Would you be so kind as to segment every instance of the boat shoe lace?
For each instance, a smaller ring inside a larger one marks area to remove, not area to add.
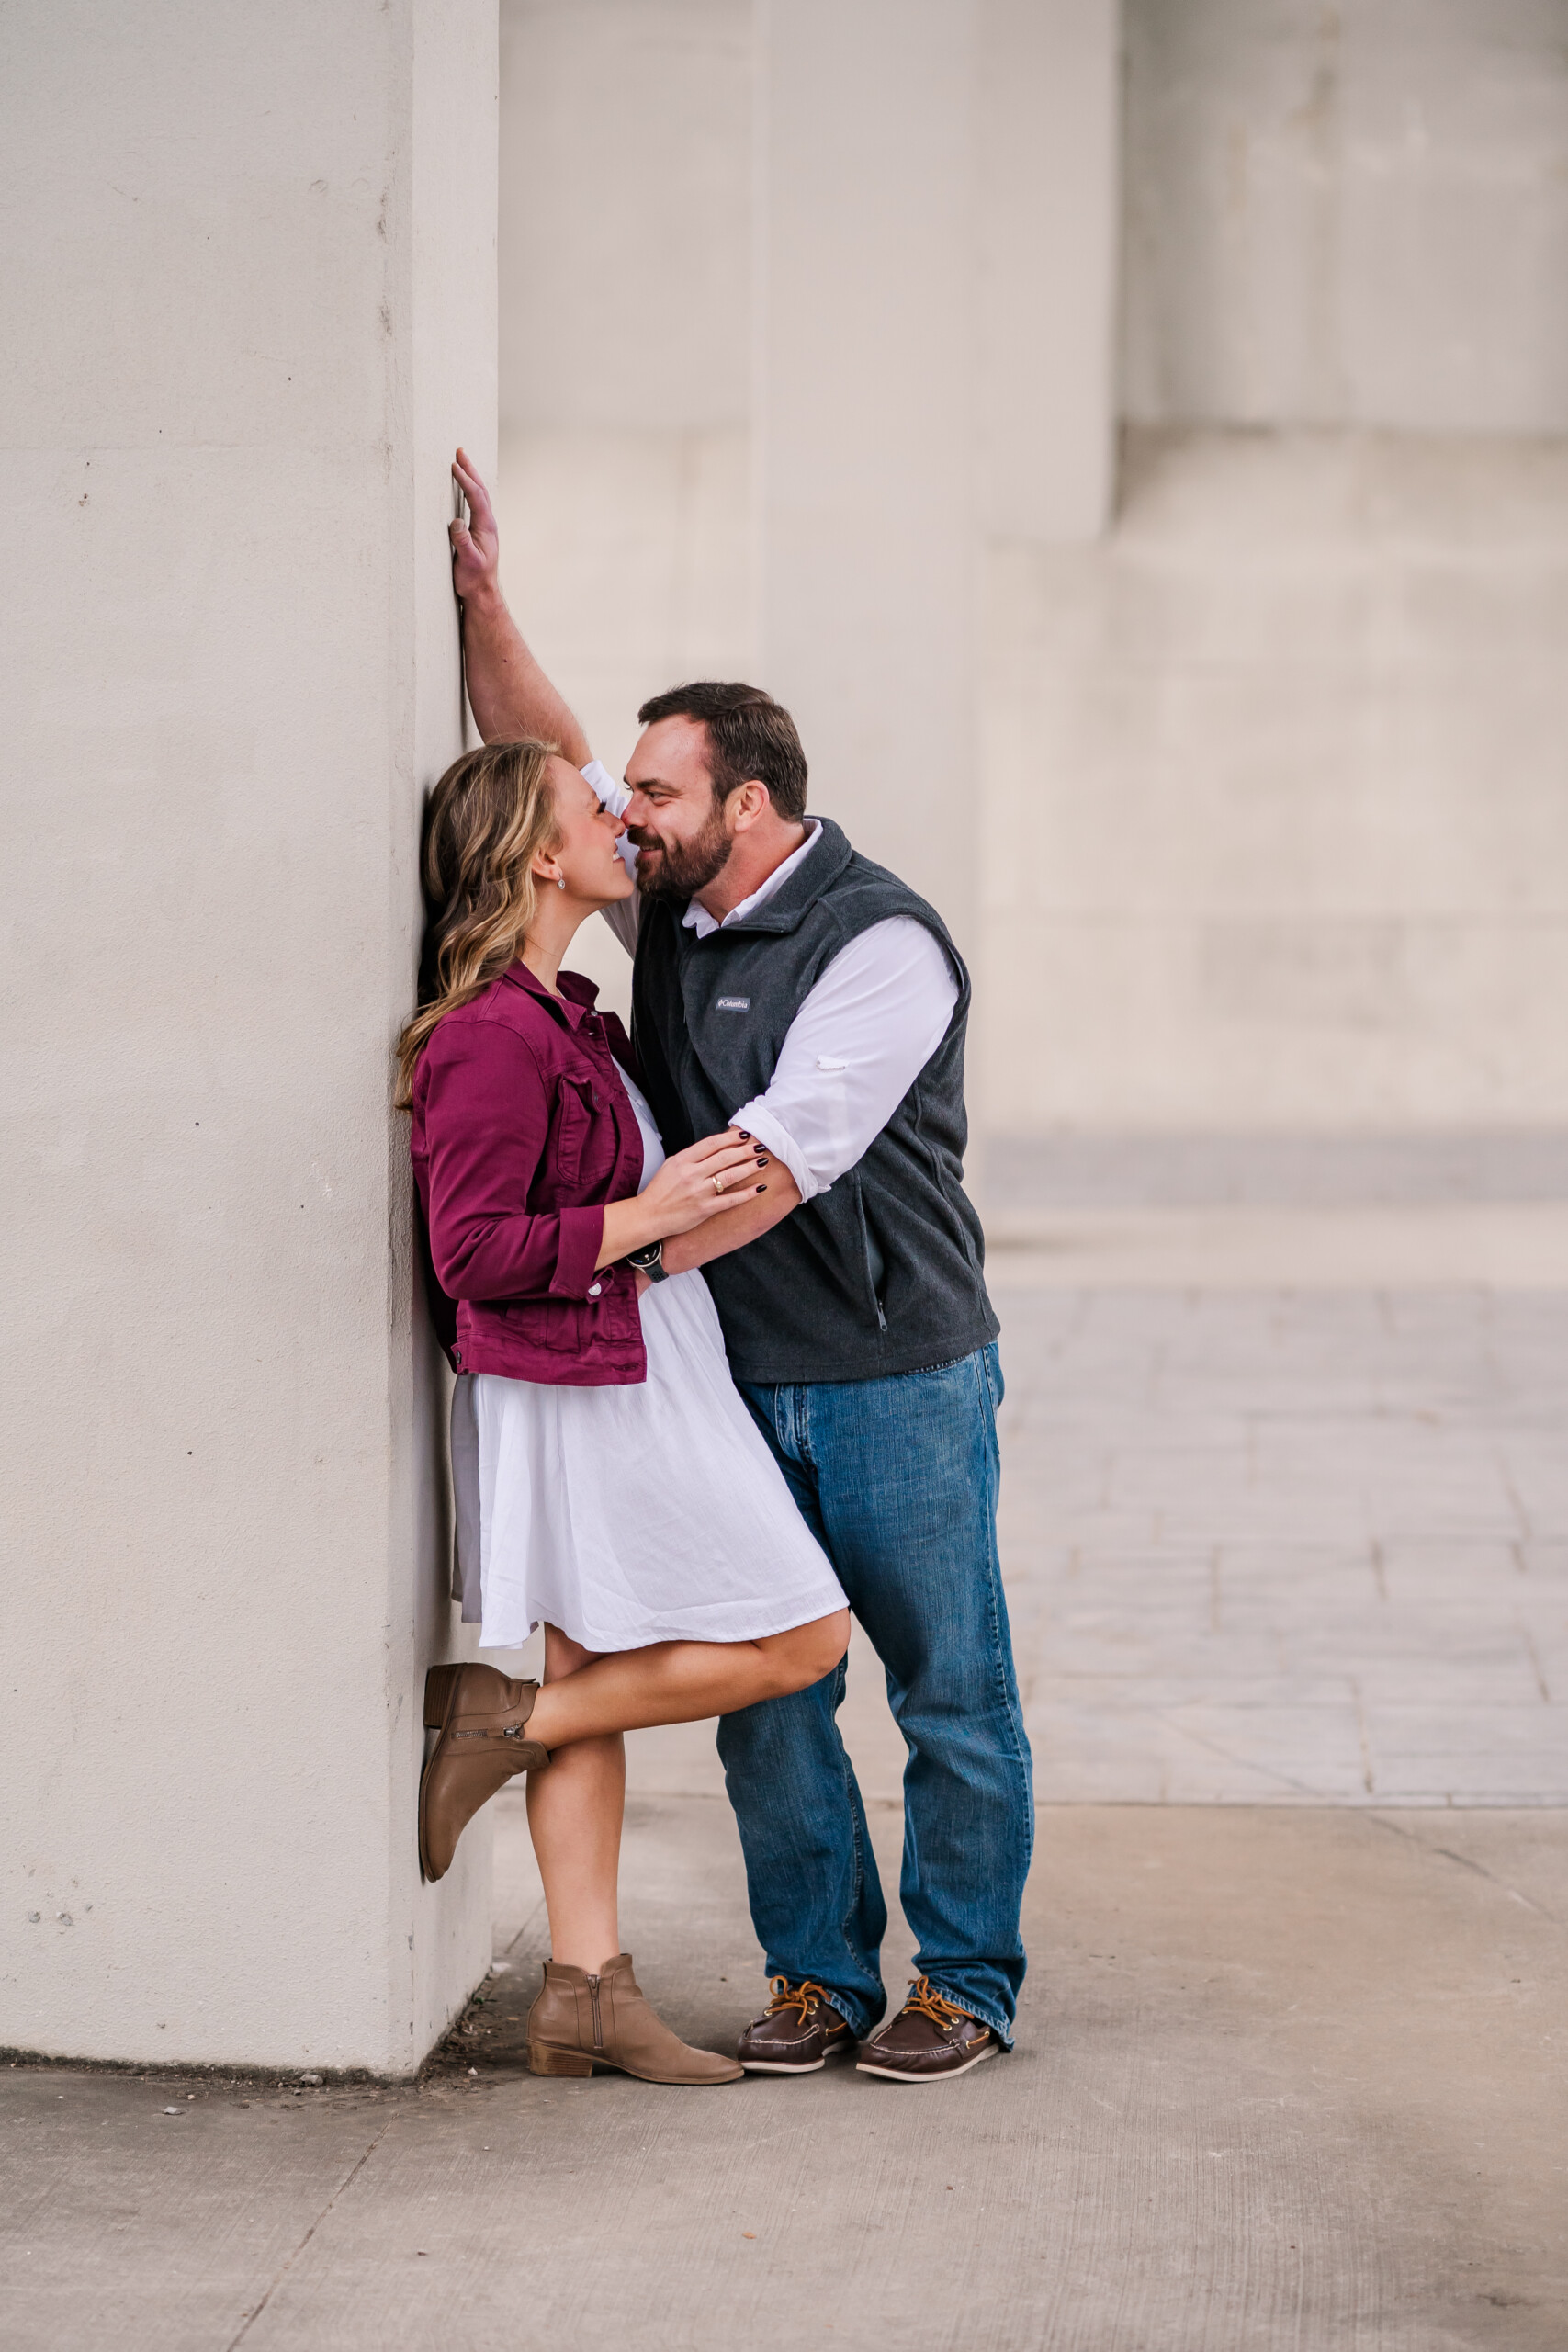
[[[975,2022],[969,2012],[964,2010],[931,1984],[927,1977],[920,1975],[909,1981],[910,1989],[903,2007],[903,2014],[917,2013],[925,2015],[946,2035],[951,2036],[961,2024]]]
[[[803,2029],[809,2024],[813,2004],[818,2000],[830,2007],[825,1988],[813,1980],[804,1980],[796,1986],[782,1974],[770,1979],[771,1996],[766,2014],[771,2017],[793,2009],[798,2010],[800,2023]]]

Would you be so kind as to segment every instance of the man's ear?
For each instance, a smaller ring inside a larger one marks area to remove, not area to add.
[[[749,830],[767,810],[772,802],[767,786],[758,779],[750,779],[738,787],[731,798],[731,806],[734,810],[732,831],[737,833]]]

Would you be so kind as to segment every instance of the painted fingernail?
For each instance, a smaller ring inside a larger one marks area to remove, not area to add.
[[[754,1189],[759,1193],[764,1193],[767,1189],[765,1185],[759,1183]]]

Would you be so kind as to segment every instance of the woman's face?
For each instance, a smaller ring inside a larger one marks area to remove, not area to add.
[[[555,889],[558,878],[565,882],[565,896],[591,910],[633,895],[633,877],[619,855],[616,845],[626,829],[621,820],[604,808],[584,776],[564,756],[551,757],[550,769],[558,836],[558,846],[535,863],[543,888]]]

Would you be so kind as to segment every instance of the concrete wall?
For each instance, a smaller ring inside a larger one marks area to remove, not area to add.
[[[1494,433],[1561,434],[1568,422],[1568,8],[1559,0],[1127,0],[1124,407],[1139,422],[1313,423]]]
[[[421,794],[462,741],[457,649],[443,537],[453,439],[489,453],[494,420],[495,22],[490,0],[284,0],[264,10],[54,0],[5,17],[3,430],[9,554],[4,586],[8,830],[6,1482],[6,1888],[0,1910],[0,2042],[94,2058],[409,2069],[486,1965],[490,1885],[482,1832],[438,1889],[420,1886],[413,1833],[423,1666],[449,1644],[435,1377],[413,1300],[404,1132],[389,1110],[388,1047],[411,998],[419,922],[414,856]]]
[[[761,570],[760,659],[764,682],[795,712],[812,769],[811,802],[939,904],[959,937],[970,941],[975,839],[960,813],[973,805],[976,768],[974,676],[975,440],[974,94],[977,25],[974,8],[950,0],[793,0],[764,12],[761,73],[757,420]]]
[[[1060,543],[1099,537],[1111,520],[1114,500],[1118,293],[1120,254],[1121,12],[1116,0],[981,0],[976,65],[976,235],[979,303],[977,407],[980,524],[988,536]]]
[[[749,0],[505,0],[501,13],[507,130],[502,158],[502,437],[531,429],[594,426],[661,432],[744,424],[750,400],[750,236],[752,28]]]
[[[976,288],[972,122],[978,28],[974,10],[882,5],[753,10],[744,0],[506,1],[503,15],[502,514],[508,589],[539,650],[581,709],[596,749],[615,763],[631,748],[637,702],[682,675],[759,675],[797,711],[812,767],[814,805],[840,816],[873,853],[899,857],[962,926],[969,917],[972,843],[949,820],[973,792]],[[589,934],[576,958],[624,1000],[618,952]],[[1088,459],[1090,501],[1103,498],[1104,417]]]
[[[1358,1],[1334,10],[1293,0],[1127,0],[1123,402],[1132,419],[1114,534],[1099,548],[992,552],[987,638],[984,1118],[1012,1132],[1511,1128],[1562,1122],[1568,1074],[1555,1009],[1568,976],[1562,634],[1568,526],[1568,6],[1532,0]]]
[[[573,701],[596,752],[619,775],[637,736],[636,711],[642,699],[683,677],[754,675],[757,657],[751,450],[755,38],[751,0],[502,0],[501,433],[498,492],[507,591],[539,654]],[[572,960],[600,981],[605,1001],[629,1013],[629,962],[606,931],[596,923],[579,935]]]
[[[1561,654],[1568,602],[1568,443],[1193,430],[1130,436],[1117,533],[1104,548],[997,550],[991,560],[986,684],[985,1023],[978,1101],[992,1130],[1433,1130],[1561,1125],[1568,1098],[1568,1051],[1560,1010],[1568,988],[1568,672]]]

